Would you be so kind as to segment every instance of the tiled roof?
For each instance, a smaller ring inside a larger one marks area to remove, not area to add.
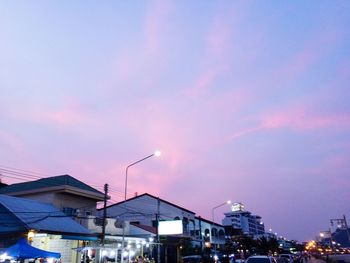
[[[21,198],[4,195],[0,195],[0,233],[19,232],[25,231],[31,229],[44,232],[51,232],[67,233],[83,235],[88,235],[92,233],[82,226],[50,204],[38,202],[30,199]]]
[[[4,187],[0,189],[0,194],[5,194],[18,192],[29,191],[35,189],[40,189],[50,187],[54,187],[67,185],[87,191],[93,192],[94,193],[103,195],[103,193],[84,183],[80,181],[69,175],[59,175],[61,176],[56,176],[52,177],[44,178],[34,181],[19,183],[9,185]]]

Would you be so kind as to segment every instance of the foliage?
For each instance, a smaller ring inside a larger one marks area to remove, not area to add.
[[[195,246],[193,246],[192,242],[189,240],[182,240],[180,244],[181,252],[181,256],[185,256],[189,255],[200,254],[201,252],[199,247]]]

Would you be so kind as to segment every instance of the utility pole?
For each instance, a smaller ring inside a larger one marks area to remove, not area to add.
[[[157,263],[160,263],[160,242],[159,229],[159,225],[160,209],[160,200],[158,196],[157,201],[157,212],[156,216],[157,230]]]
[[[202,231],[202,227],[201,220],[202,222],[200,215],[199,218],[199,230],[200,244],[201,253],[203,253],[203,246]]]
[[[345,215],[343,215],[344,224],[346,229],[348,240],[349,244],[350,242],[350,236],[348,227],[347,222]]]
[[[103,215],[102,232],[101,243],[103,247],[105,243],[105,231],[106,223],[107,213],[106,208],[107,204],[108,190],[108,184],[105,184],[104,187],[104,202]]]

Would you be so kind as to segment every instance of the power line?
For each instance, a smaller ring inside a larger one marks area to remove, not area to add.
[[[31,174],[35,174],[43,176],[50,176],[50,175],[42,173],[26,170],[21,169],[8,166],[2,165],[0,163],[0,167],[2,167],[6,169],[16,170],[19,171]]]
[[[12,167],[3,165],[0,165],[0,176],[9,178],[19,180],[23,182],[27,182],[30,181],[25,179],[34,179],[38,180],[53,176],[48,174],[36,172],[31,171]],[[124,192],[119,189],[115,187],[110,187],[110,191],[121,197],[125,196],[124,195]],[[84,182],[90,186],[99,188],[98,190],[102,192],[104,192],[100,189],[103,189],[103,185],[93,184],[94,183],[87,182],[84,178]]]

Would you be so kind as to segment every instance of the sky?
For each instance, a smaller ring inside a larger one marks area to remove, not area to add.
[[[39,173],[45,176],[68,174],[99,189],[107,182],[110,187],[111,202],[123,201],[126,166],[153,153],[158,148],[163,154],[158,158],[152,157],[130,168],[128,174],[128,197],[147,192],[195,212],[210,220],[212,208],[228,200],[242,202],[249,211],[262,216],[266,229],[271,228],[280,235],[301,241],[313,239],[321,230],[328,230],[330,218],[349,217],[350,179],[350,1],[301,0],[297,1],[167,1],[15,1],[0,1],[0,165]],[[223,206],[215,210],[215,219],[218,223],[230,207]],[[1,181],[11,183],[19,181],[2,172]]]

